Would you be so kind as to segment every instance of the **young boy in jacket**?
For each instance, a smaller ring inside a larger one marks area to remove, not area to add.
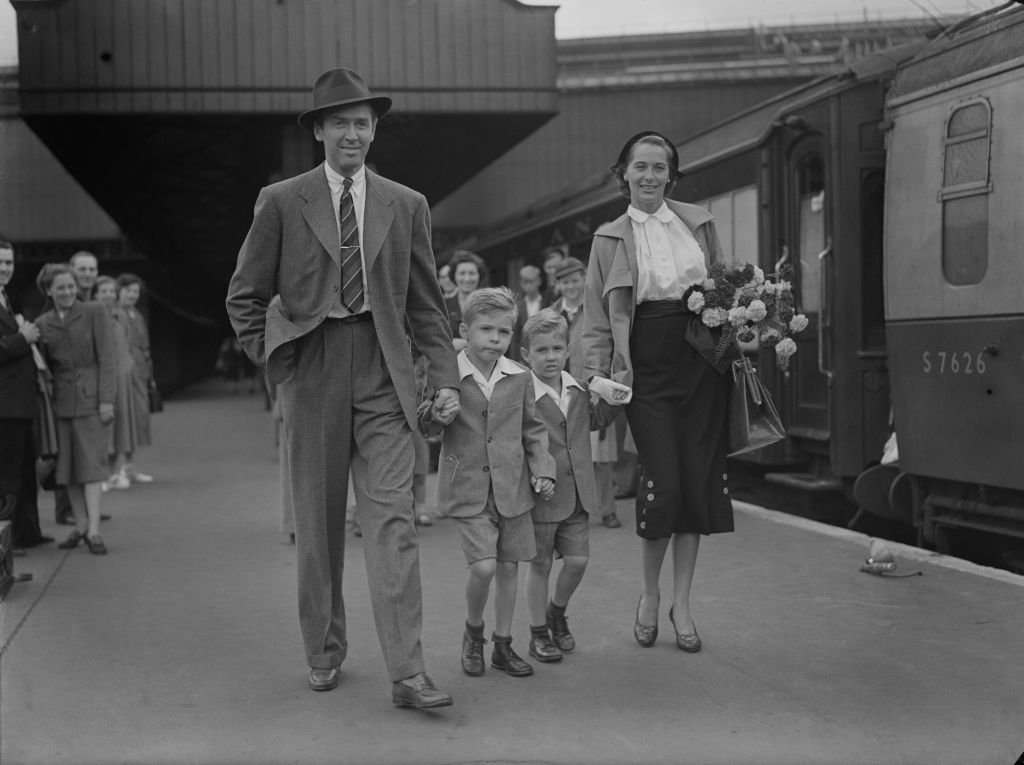
[[[511,648],[511,629],[517,589],[518,561],[529,561],[536,555],[531,515],[535,493],[544,498],[554,496],[555,463],[549,452],[545,427],[535,416],[535,397],[530,372],[504,356],[515,328],[516,306],[512,293],[505,287],[479,290],[471,294],[464,308],[460,332],[468,346],[457,356],[461,381],[460,410],[452,422],[444,426],[438,473],[438,505],[441,513],[455,520],[469,571],[466,588],[467,616],[462,651],[463,672],[472,676],[483,675],[484,613],[492,578],[495,582],[495,621],[491,666],[512,676],[532,675],[534,669]]]
[[[532,512],[537,555],[531,562],[527,578],[527,604],[531,619],[530,655],[541,662],[556,662],[575,648],[575,641],[568,628],[565,613],[569,600],[581,582],[589,560],[589,513],[598,510],[590,433],[611,423],[621,408],[614,408],[602,402],[593,405],[590,392],[565,369],[570,350],[568,325],[563,317],[551,309],[546,309],[529,318],[522,330],[522,357],[531,369],[532,386],[537,414],[547,429],[550,452],[556,463],[556,481],[553,496],[538,498]],[[564,560],[549,602],[548,597],[550,574],[555,553]]]

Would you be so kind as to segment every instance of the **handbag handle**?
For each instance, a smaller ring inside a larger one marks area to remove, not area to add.
[[[746,355],[742,355],[740,359],[734,361],[732,367],[734,382],[738,384],[741,376],[746,377],[745,386],[755,405],[761,406],[762,400],[760,385],[757,384],[758,380],[756,370],[751,364],[749,359]]]

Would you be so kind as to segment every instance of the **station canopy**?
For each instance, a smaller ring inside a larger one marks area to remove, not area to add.
[[[375,94],[391,96],[395,105],[380,123],[368,162],[384,175],[423,192],[433,204],[550,119],[557,112],[554,6],[527,6],[512,0],[59,0],[12,0],[18,20],[20,115],[64,165],[145,252],[188,277],[199,301],[205,284],[220,297],[252,214],[252,206],[261,185],[312,168],[323,156],[311,134],[296,125],[296,116],[311,106],[312,83],[324,70],[344,66],[358,71]]]

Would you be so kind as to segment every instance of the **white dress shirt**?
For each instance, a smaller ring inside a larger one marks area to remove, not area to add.
[[[353,182],[350,191],[357,223],[361,261],[362,259],[363,303],[362,313],[370,310],[372,297],[368,289],[365,251],[363,246],[364,238],[364,215],[366,195],[366,180],[365,165],[361,167],[352,177]],[[345,177],[337,172],[325,161],[324,166],[330,190],[335,218],[338,229],[338,250],[340,253],[340,201],[344,190],[343,186]],[[340,289],[335,304],[327,316],[334,318],[343,318],[351,314],[341,301]]]
[[[561,374],[561,394],[557,393],[553,388],[539,378],[536,374],[531,372],[534,384],[535,400],[539,401],[545,395],[549,396],[557,405],[562,414],[567,417],[572,398],[570,394],[571,388],[576,387],[582,394],[583,388],[571,374],[563,370]]]
[[[498,381],[509,375],[525,373],[527,371],[511,360],[504,356],[499,357],[491,373],[490,378],[486,378],[472,362],[469,358],[467,350],[463,349],[457,356],[460,380],[470,377],[476,382],[489,402],[495,386]]]
[[[707,279],[707,270],[704,252],[688,227],[663,202],[660,208],[651,215],[631,205],[627,209],[637,247],[638,270],[637,303],[658,300],[681,299],[687,287]]]
[[[543,299],[542,295],[538,294],[535,298],[531,299],[524,296],[524,305],[526,310],[527,318],[529,318],[535,315],[542,309]]]

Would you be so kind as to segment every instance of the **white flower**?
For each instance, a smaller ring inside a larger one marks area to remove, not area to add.
[[[690,295],[687,301],[687,308],[694,313],[700,313],[704,307],[705,301],[704,293],[698,291],[694,291]]]
[[[759,285],[765,283],[765,278],[764,271],[760,267],[754,266],[754,282]]]
[[[766,281],[763,286],[764,286],[764,293],[771,295],[777,291],[777,287],[776,283],[770,281]]]
[[[791,332],[798,333],[804,330],[808,325],[808,318],[803,314],[797,314],[789,321],[789,328]]]
[[[767,315],[767,309],[765,303],[760,300],[753,300],[746,309],[746,320],[753,322],[759,322],[765,319]]]
[[[728,319],[728,314],[724,308],[706,309],[702,315],[702,322],[710,328],[721,326]]]
[[[785,370],[788,366],[789,359],[797,350],[797,346],[794,340],[790,338],[783,338],[775,347],[775,351],[780,367]]]
[[[714,290],[716,285],[713,279],[707,278],[709,279],[705,279],[702,285],[704,289],[709,291]]]
[[[728,311],[728,322],[735,327],[740,327],[746,324],[747,320],[747,310],[742,307],[734,307]]]

